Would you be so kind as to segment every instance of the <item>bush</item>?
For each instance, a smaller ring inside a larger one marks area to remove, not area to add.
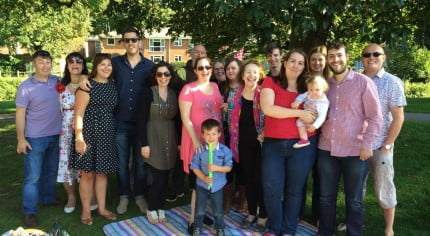
[[[430,82],[430,51],[424,48],[420,48],[416,45],[412,45],[407,48],[398,48],[388,51],[387,66],[387,70],[391,73],[396,75],[405,81],[416,82]]]
[[[25,78],[21,77],[22,78],[12,77],[14,78],[8,77],[0,77],[0,101],[6,101],[15,100],[16,93],[19,85]]]
[[[407,97],[411,98],[415,98],[430,97],[430,84],[422,83],[412,83],[408,81],[406,81],[405,84],[405,93]]]
[[[0,71],[3,73],[9,73],[13,71],[26,71],[26,65],[23,59],[22,58],[12,57],[6,55],[0,54]]]

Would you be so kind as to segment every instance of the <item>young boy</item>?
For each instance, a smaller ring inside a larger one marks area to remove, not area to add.
[[[222,189],[226,182],[226,173],[231,171],[232,163],[232,153],[229,148],[218,142],[222,132],[220,123],[213,119],[207,119],[202,124],[201,129],[203,138],[205,142],[203,150],[204,151],[194,154],[190,167],[194,172],[197,177],[196,182],[196,213],[194,222],[195,224],[194,236],[200,235],[202,228],[207,199],[211,199],[212,208],[215,220],[215,225],[217,232],[217,236],[224,236],[224,223],[222,203],[223,195]],[[213,164],[209,166],[209,145],[213,146]],[[213,172],[213,178],[209,177],[209,171]]]

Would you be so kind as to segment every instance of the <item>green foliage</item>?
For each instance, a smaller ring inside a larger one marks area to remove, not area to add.
[[[423,82],[425,83],[430,81],[430,51],[426,49],[420,48],[416,45],[413,45],[406,48],[396,48],[387,52],[389,57],[387,60],[387,70],[404,80],[414,82]]]
[[[0,101],[5,101],[14,100],[16,95],[17,89],[19,85],[24,79],[25,78],[21,78],[13,77],[15,78],[9,77],[0,77]]]
[[[407,97],[412,98],[417,98],[430,97],[430,84],[428,83],[412,83],[408,81],[406,81],[405,84],[405,93]]]
[[[5,73],[5,72],[18,71],[16,70],[25,71],[26,69],[26,65],[23,60],[22,58],[15,57],[11,56],[7,56],[3,55],[0,54],[0,72]]]

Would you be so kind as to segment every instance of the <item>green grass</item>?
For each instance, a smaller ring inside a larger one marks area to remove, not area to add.
[[[14,113],[15,111],[15,101],[0,101],[0,114]]]
[[[407,98],[407,103],[408,103],[405,109],[406,112],[417,113],[430,113],[430,98],[428,97],[426,98]]]
[[[430,160],[428,152],[430,148],[430,122],[406,122],[397,142],[395,150],[396,185],[399,203],[397,209],[395,228],[396,235],[408,236],[423,235],[429,235],[428,221],[430,222],[430,170]],[[1,214],[0,227],[0,234],[23,225],[21,210],[22,208],[21,197],[23,173],[23,155],[16,155],[16,138],[13,124],[0,123],[0,176],[0,188],[11,190],[8,195],[0,197],[0,210]],[[59,219],[64,227],[73,235],[103,235],[102,227],[110,222],[94,214],[93,216],[95,223],[91,226],[84,226],[79,223],[80,209],[79,205],[73,214],[65,214],[62,207],[51,207],[41,208],[39,215],[40,224],[38,228],[46,231],[51,229],[55,219]],[[368,181],[367,194],[365,200],[365,235],[383,235],[383,221],[382,212],[377,203],[374,194],[372,181]],[[108,209],[115,210],[118,199],[116,195],[116,175],[111,175],[109,179],[108,202]],[[131,200],[127,214],[119,216],[120,220],[142,215],[137,209],[133,201]],[[344,196],[340,192],[338,200],[338,223],[344,219]],[[175,205],[167,204],[167,208],[187,203],[189,198],[189,192],[186,197],[175,203]],[[64,190],[59,184],[56,191],[61,199],[66,199]],[[308,195],[308,205],[304,220],[309,220],[310,193]],[[340,233],[336,235],[346,235]]]

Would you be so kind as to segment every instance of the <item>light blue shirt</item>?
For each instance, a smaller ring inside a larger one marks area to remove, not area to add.
[[[387,72],[382,68],[376,75],[370,78],[375,82],[377,87],[383,118],[383,122],[380,134],[377,137],[373,145],[373,149],[377,149],[381,147],[383,143],[387,136],[389,127],[393,119],[390,109],[394,107],[403,107],[407,105],[406,98],[404,92],[404,86],[402,81],[397,77]]]
[[[220,143],[219,142],[217,146],[214,150],[213,157],[213,165],[232,167],[233,164],[232,159],[232,153],[230,149],[226,146]],[[198,169],[203,172],[204,175],[208,176],[209,174],[208,168],[209,162],[209,148],[207,144],[202,152],[194,154],[191,164],[190,169]],[[226,178],[226,173],[222,172],[213,172],[213,177],[212,188],[209,190],[213,193],[223,188],[227,181]],[[209,185],[200,179],[196,177],[196,184],[202,188],[209,189]]]

